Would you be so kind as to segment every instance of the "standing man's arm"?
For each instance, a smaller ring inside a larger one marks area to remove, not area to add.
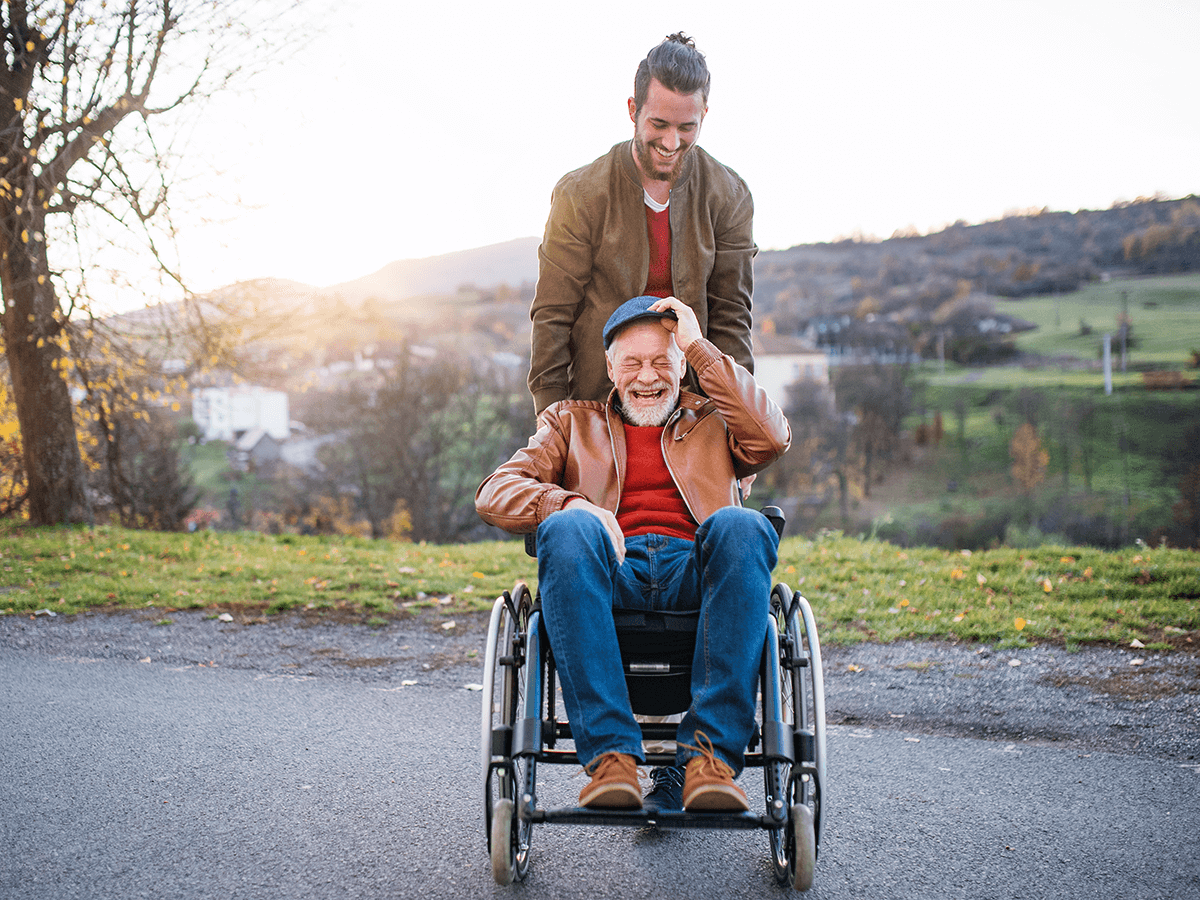
[[[530,314],[532,319],[531,364],[527,383],[538,414],[553,403],[568,397],[571,334],[585,289],[592,276],[593,248],[585,220],[570,194],[560,182],[552,196],[551,210],[539,252],[539,276]]]
[[[758,250],[752,236],[753,201],[748,187],[738,179],[739,189],[713,225],[716,247],[712,270],[707,285],[708,320],[706,337],[720,349],[751,373],[755,372],[751,344],[753,277],[753,259]]]

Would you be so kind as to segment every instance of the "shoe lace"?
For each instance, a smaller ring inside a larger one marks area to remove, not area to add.
[[[693,734],[697,745],[685,744],[680,745],[687,749],[695,751],[700,755],[694,758],[701,760],[697,771],[702,774],[711,770],[712,774],[722,777],[733,779],[733,769],[726,763],[715,755],[715,751],[712,743],[706,733],[698,730]]]
[[[623,765],[621,755],[615,752],[608,752],[600,755],[589,764],[581,768],[574,777],[585,775],[595,778],[603,775],[602,771],[610,767]],[[640,779],[647,777],[645,772],[639,767],[635,767],[636,776]]]
[[[683,769],[672,767],[653,768],[649,774],[655,790],[662,788],[682,788],[684,784],[684,778]]]

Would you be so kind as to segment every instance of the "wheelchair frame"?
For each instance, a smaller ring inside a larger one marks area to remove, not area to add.
[[[575,824],[679,828],[766,829],[776,881],[802,891],[811,887],[821,836],[826,798],[826,744],[823,679],[820,646],[811,605],[782,582],[772,588],[768,625],[760,668],[760,716],[745,759],[745,767],[763,770],[765,811],[735,813],[542,807],[538,800],[537,773],[538,764],[581,764],[574,751],[558,747],[559,741],[571,739],[570,724],[557,707],[553,656],[541,622],[540,602],[522,581],[494,601],[484,660],[480,758],[484,787],[485,824],[494,879],[501,885],[524,879],[529,869],[532,832],[534,824]],[[625,661],[626,680],[682,675],[668,664]],[[642,723],[643,740],[675,740],[675,723]],[[647,765],[674,765],[674,754],[647,753]]]

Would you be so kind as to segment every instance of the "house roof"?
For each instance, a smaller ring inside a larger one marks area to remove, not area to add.
[[[752,335],[752,352],[755,357],[775,355],[824,355],[822,351],[816,348],[809,342],[797,336],[773,334],[762,334],[755,332]]]
[[[248,429],[235,443],[234,446],[236,450],[246,452],[252,451],[263,439],[274,440],[264,429],[260,428]]]

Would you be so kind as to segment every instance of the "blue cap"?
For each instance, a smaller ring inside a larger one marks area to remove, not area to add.
[[[648,308],[663,298],[645,295],[628,300],[616,309],[609,318],[603,329],[603,337],[605,350],[609,348],[616,333],[626,326],[638,320],[654,318],[659,319],[668,318],[677,321],[677,315],[673,310],[657,311],[652,311]]]

